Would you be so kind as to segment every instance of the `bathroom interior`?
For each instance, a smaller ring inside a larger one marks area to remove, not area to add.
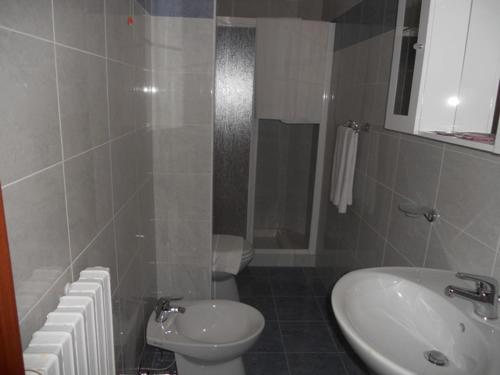
[[[346,375],[374,375],[445,374],[492,375],[500,373],[500,323],[497,317],[500,271],[500,142],[495,140],[500,112],[500,2],[493,0],[0,0],[0,289],[4,290],[0,312],[0,373],[11,374]],[[72,310],[65,305],[78,284],[101,271],[107,281],[110,312],[100,324],[108,340],[93,359],[88,345],[80,357],[77,343],[67,347],[43,341],[55,316]],[[42,352],[60,371],[37,362]]]

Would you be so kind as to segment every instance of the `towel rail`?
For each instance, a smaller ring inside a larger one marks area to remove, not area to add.
[[[361,124],[358,122],[354,120],[349,120],[343,124],[343,126],[348,127],[352,129],[357,133],[358,133],[361,131],[363,131],[368,132],[370,128],[370,124],[366,123],[365,124]]]

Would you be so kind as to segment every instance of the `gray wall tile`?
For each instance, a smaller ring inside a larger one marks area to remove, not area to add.
[[[114,138],[134,130],[136,122],[134,110],[134,69],[132,66],[112,61],[108,61],[109,89],[109,102],[110,124],[110,129],[111,137]]]
[[[370,147],[367,174],[381,183],[390,188],[393,188],[395,180],[396,170],[396,165],[398,150],[398,144],[399,142],[397,137],[387,135],[372,129],[373,133],[371,134]]]
[[[370,226],[363,222],[361,222],[360,227],[360,233],[363,233],[360,237],[358,246],[356,252],[356,256],[360,266],[366,265],[366,267],[381,266],[383,258],[384,252],[385,241],[384,237],[372,230]]]
[[[163,220],[175,220],[181,218],[187,220],[211,220],[211,199],[210,195],[211,179],[211,174],[170,174],[155,176],[155,194],[156,218]]]
[[[106,87],[106,61],[98,57],[62,47],[57,46],[57,56],[62,132],[65,157],[69,157],[101,144],[108,140],[107,102]]]
[[[383,236],[385,236],[387,232],[388,222],[391,207],[392,191],[368,177],[365,182],[366,184],[365,196],[363,204],[362,218],[377,232]]]
[[[464,154],[446,150],[443,166],[437,206],[442,215],[451,223],[480,240],[490,247],[496,248],[500,232],[500,192],[498,188],[498,181],[500,181],[500,164],[491,162]]]
[[[138,186],[137,153],[136,155],[137,142],[137,133],[133,133],[114,140],[111,144],[112,166],[113,190],[114,208],[115,212],[121,208],[124,204],[133,194],[137,190]]]
[[[65,270],[70,264],[70,259],[64,190],[62,166],[58,165],[15,184],[4,189],[4,196],[7,225],[17,301],[18,313],[21,320],[48,288]]]
[[[496,250],[491,249],[445,221],[443,219],[434,225],[428,251],[428,255],[425,264],[428,267],[454,270],[485,275],[489,275],[492,270],[492,265],[495,259]]]
[[[2,115],[0,122],[0,177],[4,185],[28,174],[58,162],[61,158],[61,151],[57,105],[57,99],[53,45],[22,35],[11,32],[0,30],[0,50],[7,52],[0,54],[0,84],[2,88],[0,100],[0,111]]]
[[[398,251],[415,265],[423,265],[428,238],[431,225],[422,217],[408,217],[402,212],[398,208],[401,203],[409,203],[411,202],[398,194],[394,194],[391,212],[389,232],[387,239],[391,245],[395,247]]]
[[[109,154],[109,145],[105,145],[74,158],[65,163],[66,183],[69,225],[72,257],[74,260],[112,217],[111,172]]]
[[[115,246],[113,224],[109,223],[89,245],[88,248],[83,251],[74,262],[73,266],[74,280],[77,280],[81,271],[88,267],[102,266],[110,268],[111,278],[111,288],[113,293],[117,287],[118,283],[115,250]]]
[[[133,43],[134,37],[134,27],[128,26],[128,17],[130,14],[130,2],[126,0],[108,0],[105,2],[106,6],[106,34],[108,50],[108,57],[115,60],[128,63],[133,64],[134,60],[134,47]]]
[[[88,51],[101,55],[105,55],[105,33],[104,0],[54,0],[53,3],[54,8],[55,38],[57,42]]]
[[[210,126],[205,125],[203,126],[183,126],[161,129],[156,130],[154,140],[155,144],[155,148],[163,151],[155,153],[155,165],[161,166],[171,173],[181,172],[198,173],[207,173],[211,172],[212,166],[212,160],[205,156],[211,154],[212,142],[212,130]]]
[[[71,270],[68,268],[61,274],[59,279],[47,290],[47,294],[35,305],[29,313],[20,320],[20,331],[23,348],[26,348],[31,340],[33,332],[37,330],[45,323],[48,313],[52,312],[58,305],[60,296],[64,295],[64,289],[67,283],[71,282]]]
[[[118,213],[115,221],[116,241],[118,276],[119,280],[126,276],[126,272],[130,266],[132,261],[139,249],[137,235],[139,231],[139,220],[138,201],[134,198],[125,205],[122,210]]]
[[[3,0],[0,6],[0,25],[48,39],[52,40],[53,36],[52,21],[51,0]]]
[[[383,266],[389,267],[394,266],[403,266],[408,267],[415,266],[411,263],[405,258],[395,249],[389,244],[387,244],[385,249],[384,256]]]
[[[436,198],[437,188],[438,184],[443,153],[443,146],[438,147],[416,142],[412,142],[404,139],[401,140],[396,177],[395,191],[418,204],[432,207]]]

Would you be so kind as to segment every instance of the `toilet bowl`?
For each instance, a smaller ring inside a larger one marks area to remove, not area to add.
[[[215,258],[215,252],[219,252],[227,251],[232,246],[239,246],[242,254],[238,273],[242,271],[252,260],[254,256],[254,250],[250,243],[241,237],[229,235],[216,234],[214,237],[214,244],[218,244],[214,248],[214,260]],[[229,273],[215,270],[213,273],[212,278],[213,282],[213,294],[214,298],[228,300],[239,301],[239,295],[234,275]]]
[[[164,322],[156,322],[154,311],[150,316],[147,328],[147,344],[175,352],[178,375],[246,375],[241,356],[257,341],[265,325],[265,320],[261,313],[253,307],[237,302],[225,300],[200,300],[198,301],[186,301],[179,304],[186,309],[184,313],[170,312]]]

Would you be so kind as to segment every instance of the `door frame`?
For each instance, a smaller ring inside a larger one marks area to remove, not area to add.
[[[22,347],[18,319],[12,270],[8,242],[7,231],[2,194],[1,188],[0,191],[0,292],[0,374],[21,375],[25,375],[22,352]]]

